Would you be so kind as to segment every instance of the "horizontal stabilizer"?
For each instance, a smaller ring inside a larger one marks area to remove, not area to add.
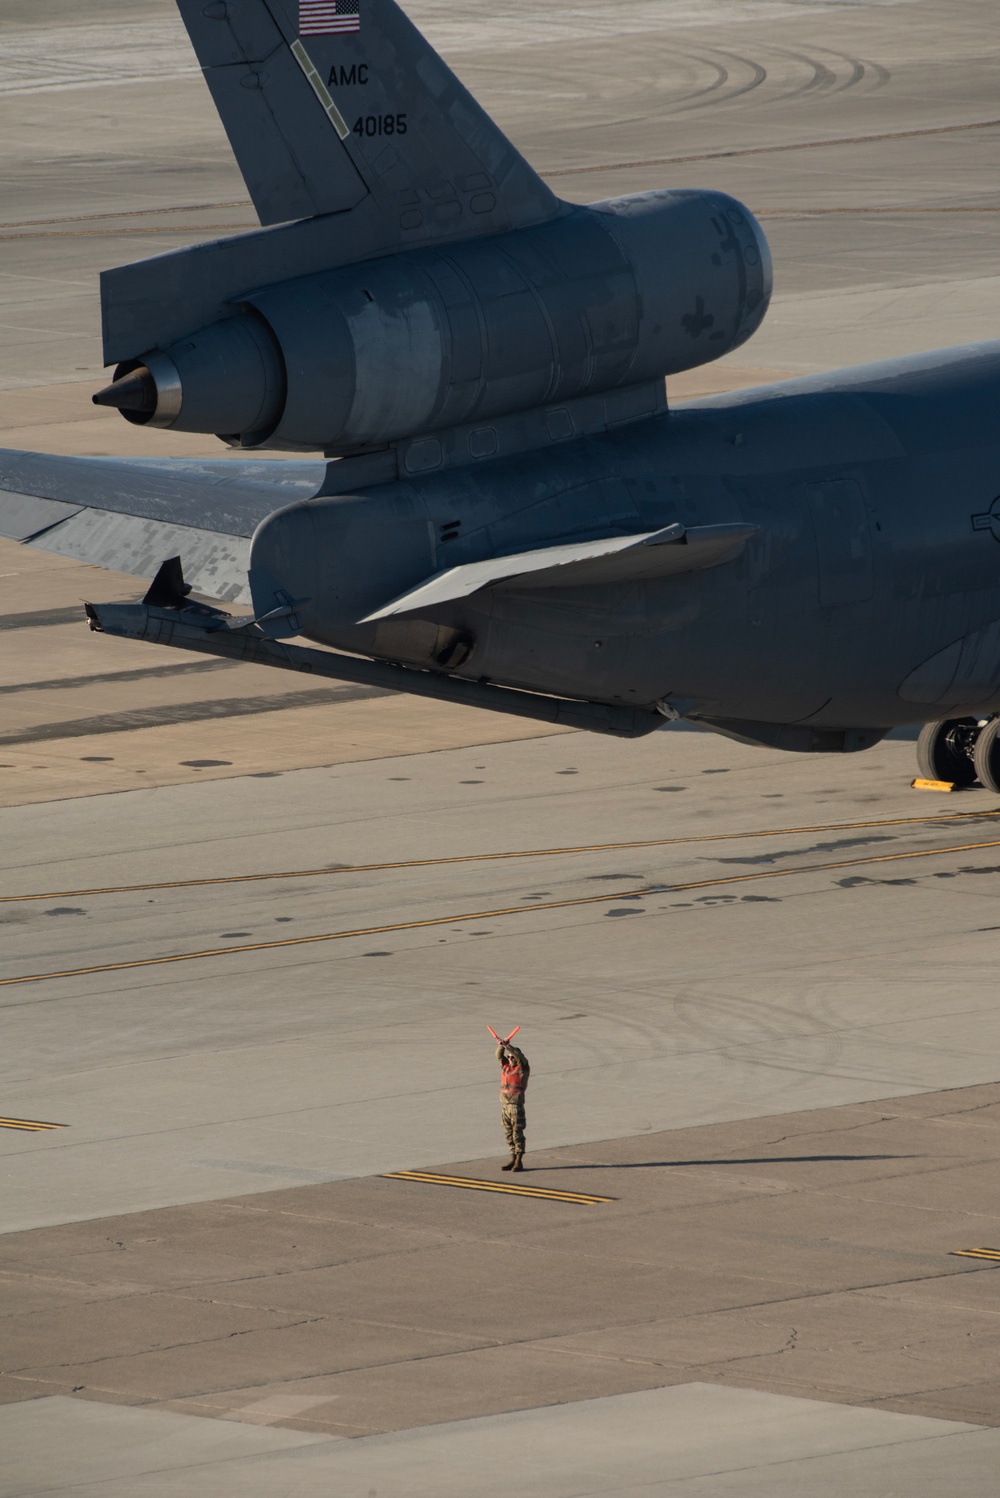
[[[422,611],[469,596],[485,588],[505,586],[518,589],[589,586],[662,577],[718,566],[736,556],[758,528],[742,524],[723,524],[687,529],[676,523],[658,531],[560,545],[466,564],[442,571],[359,622],[368,623],[401,614]]]
[[[394,239],[462,236],[539,222],[558,212],[559,203],[393,0],[178,0],[178,5],[262,224],[348,211],[371,194]]]

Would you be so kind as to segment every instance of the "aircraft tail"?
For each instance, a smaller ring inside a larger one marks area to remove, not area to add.
[[[392,0],[176,0],[260,219],[265,225],[349,210],[370,196],[378,210],[380,249],[444,238],[462,238],[541,222],[561,211],[557,199]]]

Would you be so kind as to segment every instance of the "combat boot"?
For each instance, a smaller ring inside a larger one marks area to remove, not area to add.
[[[512,1171],[519,1168],[518,1161],[519,1157],[514,1153],[512,1153],[510,1161],[502,1166],[501,1169],[506,1172]]]
[[[522,1163],[523,1157],[523,1152],[518,1152],[514,1157],[510,1167],[509,1168],[515,1172],[520,1172],[524,1169]]]

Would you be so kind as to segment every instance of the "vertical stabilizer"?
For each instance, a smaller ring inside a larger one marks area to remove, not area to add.
[[[560,203],[392,0],[178,0],[178,5],[262,224],[269,224],[350,210],[369,197],[377,219],[379,248],[490,233],[543,221],[559,212]]]

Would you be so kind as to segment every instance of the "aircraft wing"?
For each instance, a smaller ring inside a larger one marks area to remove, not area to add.
[[[359,622],[368,623],[396,615],[423,610],[466,597],[485,588],[540,589],[587,586],[668,576],[717,566],[735,557],[758,528],[743,524],[724,524],[690,528],[675,524],[657,531],[560,545],[478,561],[441,571]]]
[[[317,492],[326,470],[323,462],[251,460],[144,460],[53,456],[0,449],[0,535],[35,548],[145,578],[153,578],[166,557],[182,554],[187,578],[196,592],[221,601],[249,602],[248,577],[250,538],[257,524],[276,509]]]

